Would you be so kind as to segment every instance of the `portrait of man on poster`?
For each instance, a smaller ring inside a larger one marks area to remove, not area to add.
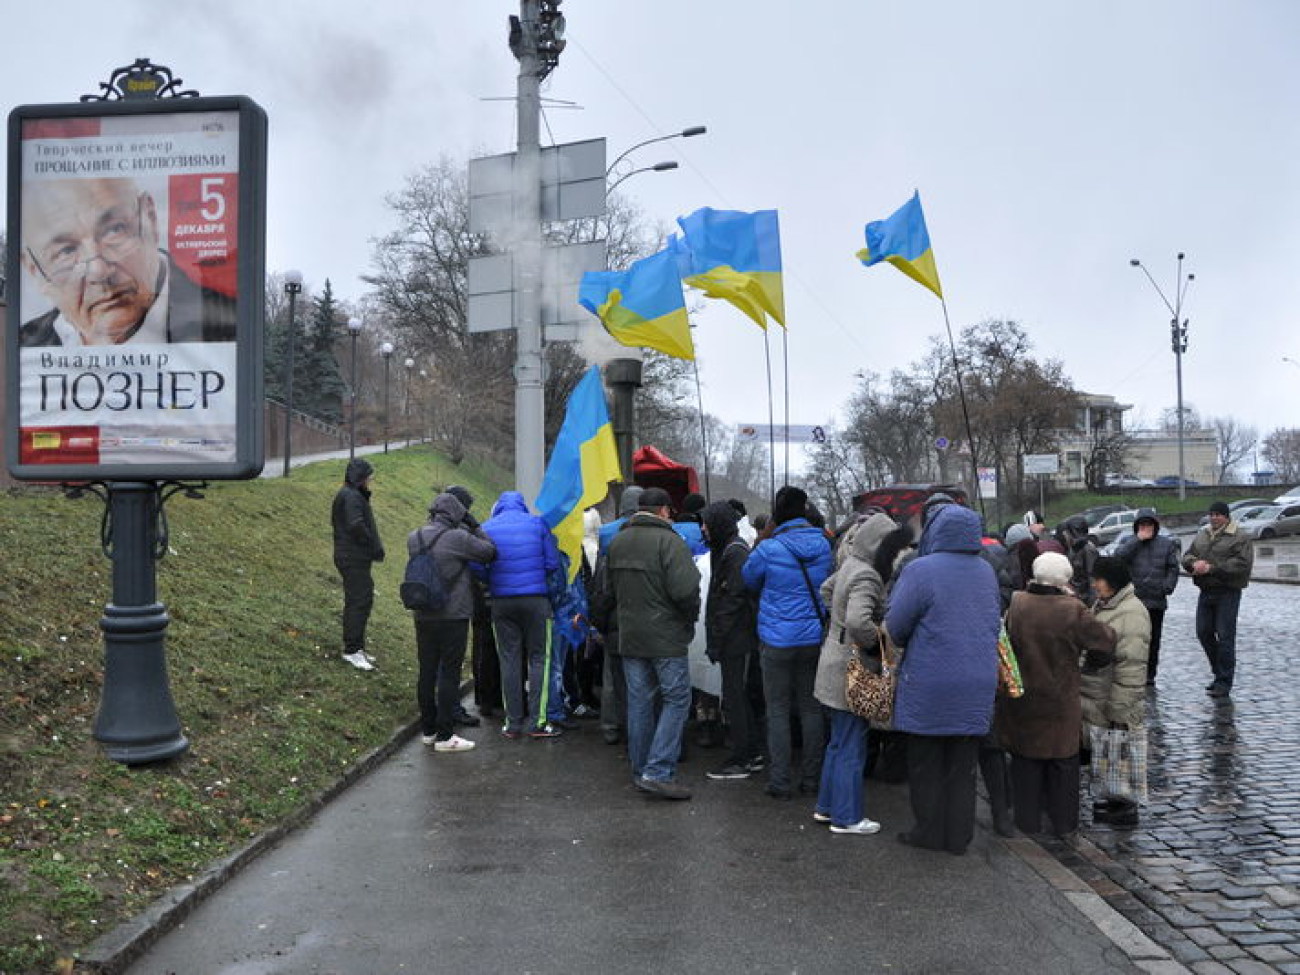
[[[23,187],[21,264],[38,290],[55,307],[23,323],[18,341],[22,347],[112,345],[234,341],[236,337],[236,304],[235,299],[191,280],[164,248],[155,196],[130,178],[90,178],[31,181]]]

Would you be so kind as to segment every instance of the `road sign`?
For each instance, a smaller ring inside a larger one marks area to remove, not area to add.
[[[595,326],[596,319],[576,303],[581,276],[588,270],[603,270],[606,266],[606,241],[543,248],[542,255],[543,283],[541,297],[541,319],[548,341],[576,341],[584,328]],[[468,330],[474,333],[515,328],[513,293],[513,259],[511,254],[494,254],[471,258],[468,267]]]
[[[951,445],[951,441],[946,437],[939,436],[935,439],[934,444],[935,448],[940,451],[947,450]]]
[[[979,483],[980,496],[989,500],[997,499],[998,494],[998,482],[996,468],[992,467],[980,467],[977,472]]]
[[[602,138],[542,148],[540,152],[541,206],[540,220],[550,222],[602,216],[605,212],[606,186],[605,176],[606,141]],[[516,220],[513,207],[515,152],[472,159],[468,167],[470,231],[474,233],[487,233],[498,239],[503,246],[508,246]]]
[[[1023,470],[1026,475],[1056,475],[1059,471],[1059,454],[1026,454],[1022,456]]]
[[[737,439],[744,441],[764,441],[773,440],[785,441],[787,428],[783,425],[753,424],[742,424],[737,426]],[[790,442],[800,444],[821,444],[828,442],[829,436],[825,427],[820,425],[790,424],[788,430]]]

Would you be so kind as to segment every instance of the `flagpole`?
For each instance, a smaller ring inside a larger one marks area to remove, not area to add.
[[[790,408],[788,354],[788,330],[782,324],[782,332],[784,411],[784,483],[790,484],[790,427],[789,423],[790,415]]]
[[[769,471],[770,487],[769,504],[773,504],[776,492],[775,483],[775,454],[774,433],[775,427],[772,388],[772,372],[770,348],[767,328],[763,328],[763,333],[767,382],[767,395],[769,411]]]
[[[972,433],[969,412],[955,343],[945,299],[940,295],[941,304],[958,388],[966,435],[970,453],[975,492],[981,515],[987,518],[979,477],[979,469],[976,456],[975,442]]]
[[[710,472],[709,449],[704,408],[702,397],[702,389],[699,374],[698,359],[692,359],[696,387],[702,449],[704,481],[704,492],[706,501],[711,501],[710,486]]]

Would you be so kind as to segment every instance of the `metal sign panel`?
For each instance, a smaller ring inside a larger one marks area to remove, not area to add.
[[[198,97],[16,107],[9,117],[7,397],[6,460],[13,477],[43,480],[241,479],[256,476],[263,466],[263,354],[266,115],[254,102],[242,97]]]
[[[546,248],[543,252],[543,280],[541,321],[544,327],[566,324],[581,325],[593,319],[591,314],[578,305],[577,297],[582,276],[586,271],[606,269],[606,242],[602,241]]]
[[[1026,475],[1056,475],[1059,471],[1059,454],[1026,454],[1022,456],[1023,470]]]
[[[606,141],[602,138],[542,148],[540,155],[541,205],[540,220],[548,222],[603,216],[605,210],[605,173]],[[471,160],[468,167],[470,232],[506,236],[513,221],[514,173],[515,152]]]

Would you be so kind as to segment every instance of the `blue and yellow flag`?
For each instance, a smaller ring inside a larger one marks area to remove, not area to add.
[[[892,264],[905,274],[943,298],[942,292],[918,191],[912,198],[887,219],[868,223],[865,232],[867,246],[855,254],[865,266],[871,266],[883,260]]]
[[[593,365],[570,395],[566,405],[565,416],[548,464],[536,503],[540,516],[556,537],[558,546],[569,558],[569,582],[574,579],[581,566],[584,510],[605,498],[610,482],[621,479],[620,466],[599,369]]]
[[[598,271],[584,273],[579,290],[579,304],[599,317],[609,334],[623,345],[649,348],[680,359],[694,360],[695,355],[676,256],[668,249],[633,263],[626,271]]]
[[[683,274],[684,280],[710,297],[727,300],[744,312],[762,328],[766,328],[768,315],[784,327],[783,279],[778,218],[775,210],[764,210],[751,213],[715,210],[706,207],[678,220],[689,257],[689,275]]]

